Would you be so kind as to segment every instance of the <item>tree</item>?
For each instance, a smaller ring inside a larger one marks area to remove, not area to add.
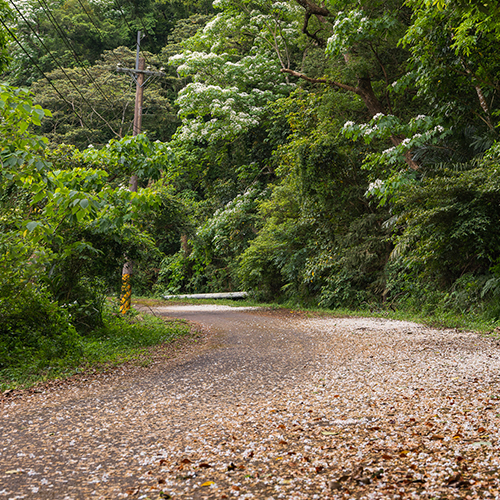
[[[29,0],[20,3],[11,1],[14,14],[16,36],[23,48],[12,43],[13,63],[8,74],[9,82],[14,85],[29,85],[43,76],[38,69],[33,67],[33,58],[44,73],[49,73],[60,67],[69,68],[86,67],[97,63],[104,52],[113,50],[121,46],[131,47],[135,44],[137,31],[142,31],[145,38],[142,42],[143,49],[157,54],[170,40],[171,33],[178,21],[198,13],[209,15],[213,12],[209,1],[201,0],[196,2],[147,0],[130,2],[83,0]]]
[[[494,108],[492,109],[495,93],[499,91],[497,82],[500,69],[500,61],[495,46],[498,39],[495,26],[481,23],[471,24],[465,30],[463,13],[455,9],[443,10],[422,7],[415,11],[414,22],[402,41],[412,51],[412,67],[411,78],[422,96],[436,103],[437,109],[433,114],[449,120],[451,106],[449,101],[453,102],[454,115],[453,119],[456,127],[458,118],[461,127],[465,121],[471,123],[470,114],[474,115],[474,121],[482,127],[486,126],[492,133],[495,128]],[[447,108],[443,101],[448,101]]]
[[[395,192],[408,181],[412,182],[417,178],[400,172],[404,154],[411,154],[423,173],[438,166],[465,169],[475,166],[474,160],[482,156],[497,140],[498,112],[497,96],[500,71],[500,60],[495,49],[495,33],[483,26],[471,28],[470,34],[475,33],[476,42],[467,49],[456,47],[456,34],[463,21],[462,15],[457,11],[423,7],[415,10],[413,20],[401,42],[410,52],[407,66],[409,71],[394,83],[393,93],[414,93],[414,114],[405,120],[395,116],[378,115],[367,124],[345,123],[344,133],[351,138],[364,138],[367,142],[385,138],[394,133],[406,137],[399,145],[370,155],[364,165],[380,172],[380,165],[386,165],[386,174],[371,185],[370,193],[378,196],[383,203],[396,196]]]
[[[40,125],[42,118],[51,114],[34,104],[26,91],[2,86],[0,96],[2,100],[0,127],[1,131],[0,156],[2,167],[0,190],[2,194],[0,213],[2,256],[1,298],[8,301],[36,283],[50,291],[52,298],[73,311],[73,323],[92,328],[101,318],[99,304],[119,271],[118,262],[126,252],[130,258],[138,258],[142,250],[155,247],[149,233],[130,222],[159,204],[159,195],[153,187],[141,188],[137,194],[123,188],[133,170],[144,178],[158,177],[159,168],[171,159],[169,150],[161,144],[152,143],[143,136],[127,137],[120,142],[114,142],[99,153],[92,148],[84,153],[67,147],[54,151],[44,151],[48,141],[30,132],[30,125]],[[88,317],[95,315],[93,324]]]
[[[38,69],[33,67],[32,59],[36,60],[38,65],[44,73],[49,73],[59,67],[71,68],[87,66],[95,63],[104,51],[113,49],[121,45],[126,45],[134,35],[130,30],[125,20],[116,9],[114,2],[95,2],[87,0],[31,0],[26,2],[13,4],[16,21],[16,36],[24,49],[15,44],[12,45],[13,63],[10,68],[9,81],[15,85],[28,85],[42,77]]]
[[[382,224],[387,216],[386,212],[370,205],[363,194],[368,186],[367,173],[359,168],[365,152],[362,145],[353,144],[340,134],[345,116],[360,115],[360,103],[354,105],[349,98],[339,99],[338,91],[329,87],[321,87],[315,92],[298,90],[288,97],[278,100],[273,106],[276,117],[286,117],[291,131],[284,143],[278,146],[274,153],[277,165],[278,182],[272,186],[270,199],[260,204],[261,225],[259,233],[240,257],[240,278],[245,287],[268,299],[284,296],[293,300],[317,300],[326,306],[357,306],[382,295],[384,288],[384,265],[391,246],[386,243],[387,233]]]
[[[7,0],[0,0],[0,20],[2,24],[0,27],[0,74],[6,70],[9,63],[11,59],[8,48],[9,37],[7,32],[4,27],[4,23],[8,22],[12,18],[12,14],[6,1]]]
[[[302,31],[307,35],[314,45],[325,48],[325,56],[331,59],[332,64],[325,66],[324,76],[315,76],[296,68],[283,66],[281,71],[314,84],[328,85],[358,96],[365,105],[370,118],[377,116],[389,114],[404,116],[406,107],[403,99],[400,106],[391,97],[390,89],[395,80],[401,75],[404,53],[397,45],[409,21],[409,12],[400,1],[388,2],[352,2],[347,3],[331,2],[329,9],[309,1],[296,0],[305,11]],[[395,148],[405,140],[405,135],[394,133],[387,136]],[[418,165],[413,159],[411,153],[407,152],[403,155],[407,164],[411,169],[418,169]],[[330,36],[325,40],[326,26],[331,26]],[[313,21],[315,19],[314,33],[311,33]]]
[[[134,67],[135,61],[135,54],[124,46],[111,52],[104,52],[102,60],[84,70],[77,68],[72,69],[66,68],[58,69],[48,74],[51,84],[47,80],[43,79],[33,84],[32,88],[37,102],[53,110],[51,119],[45,121],[42,130],[53,144],[72,144],[85,148],[89,143],[98,146],[106,143],[113,138],[121,138],[131,132],[134,110],[135,91],[130,77],[116,72],[117,60],[123,61],[124,66]],[[149,133],[152,138],[167,141],[174,132],[178,123],[171,100],[159,81],[154,81],[149,84],[144,96],[143,117],[143,126]],[[157,58],[150,56],[152,64],[161,65]]]
[[[219,2],[218,6],[226,9],[183,45],[187,48],[181,53],[170,58],[171,64],[176,64],[178,74],[194,79],[180,91],[177,101],[182,125],[175,136],[185,142],[230,140],[250,129],[258,126],[266,115],[266,104],[287,93],[291,88],[284,77],[279,77],[279,54],[274,49],[279,40],[274,30],[287,26],[286,21],[294,11],[281,5],[279,13],[246,8],[235,16],[233,2]]]

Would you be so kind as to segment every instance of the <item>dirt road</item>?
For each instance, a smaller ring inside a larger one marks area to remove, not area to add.
[[[0,410],[0,497],[50,499],[136,498],[141,499],[178,498],[312,499],[337,498],[500,498],[500,435],[500,345],[472,333],[433,330],[416,324],[375,319],[308,318],[298,314],[204,305],[159,307],[157,313],[188,319],[203,326],[204,340],[179,351],[177,358],[162,360],[147,368],[127,368],[5,403]]]

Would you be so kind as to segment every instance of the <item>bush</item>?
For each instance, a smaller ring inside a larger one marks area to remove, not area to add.
[[[173,255],[165,257],[160,264],[160,269],[157,282],[154,289],[159,293],[164,294],[179,294],[186,290],[189,280],[189,261],[185,254],[181,251]]]
[[[500,257],[500,234],[498,230],[498,222],[500,218],[500,178],[498,165],[486,165],[463,172],[443,170],[428,174],[421,182],[406,186],[401,192],[395,208],[398,216],[395,239],[396,247],[392,257],[400,260],[403,267],[409,270],[415,270],[419,280],[432,280],[439,289],[450,287],[458,279],[468,273],[478,276],[487,275],[490,268]]]
[[[266,301],[274,300],[281,295],[282,291],[283,281],[279,268],[275,264],[274,259],[277,249],[277,242],[273,240],[267,235],[259,235],[252,243],[250,247],[244,252],[240,259],[239,278],[244,289],[251,292],[256,299]]]
[[[385,285],[385,266],[391,247],[388,241],[388,231],[383,227],[381,214],[366,214],[353,221],[345,235],[338,235],[331,248],[327,248],[322,252],[313,256],[308,262],[306,276],[310,281],[321,289],[319,302],[321,306],[330,308],[345,307],[356,308],[369,303],[381,302],[384,295]]]
[[[0,370],[22,366],[28,367],[32,370],[38,370],[65,362],[70,358],[76,361],[80,358],[82,352],[80,338],[75,328],[71,323],[69,313],[60,308],[58,304],[52,301],[45,290],[32,286],[28,286],[15,296],[0,297]]]
[[[164,343],[168,343],[191,332],[189,324],[180,320],[165,322],[163,319],[146,314],[141,315],[132,310],[124,316],[116,312],[109,302],[104,305],[102,326],[79,336],[75,329],[71,326],[69,314],[56,304],[49,301],[45,292],[28,288],[13,305],[7,301],[2,301],[0,305],[0,319],[3,323],[0,329],[0,389],[29,385],[48,378],[65,377],[89,369],[103,369],[130,361],[134,361],[144,366],[148,364],[152,353],[147,347]]]

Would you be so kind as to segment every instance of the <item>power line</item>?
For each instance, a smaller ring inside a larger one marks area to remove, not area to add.
[[[148,32],[148,29],[146,28],[144,23],[142,17],[137,15],[136,18],[138,18],[144,30],[144,32],[147,36]],[[148,65],[150,65],[150,64],[144,52],[143,51],[143,55],[145,60]],[[131,0],[128,0],[128,2],[132,8],[132,10],[134,10],[134,6]],[[115,4],[116,2],[118,0],[115,0]]]
[[[123,9],[117,0],[113,0],[115,5],[121,13],[124,20],[126,24],[130,31],[130,33],[134,31],[130,25]],[[102,33],[94,21],[92,17],[84,5],[81,0],[77,0],[86,14],[89,19],[92,23],[101,36]],[[143,19],[139,16],[137,16],[146,34],[147,30],[144,24]],[[116,55],[113,51],[113,55],[118,62],[123,63],[116,56]],[[147,64],[150,64],[145,54],[143,53],[145,59]],[[130,6],[134,7],[130,0],[129,0]]]
[[[115,106],[110,102],[107,96],[103,91],[97,82],[93,77],[88,71],[80,60],[78,55],[69,41],[64,31],[60,26],[55,18],[50,11],[49,7],[46,2],[46,0],[36,0],[42,8],[47,14],[53,25],[59,33],[63,39],[68,48],[73,52],[75,59],[80,66],[82,70],[90,79],[106,101],[110,104],[112,110]],[[113,119],[116,119],[116,113],[113,117]],[[43,7],[42,2],[45,6],[45,8]],[[117,135],[117,134],[113,131]]]
[[[87,74],[87,75],[94,84],[106,101],[112,105],[109,101],[107,97],[93,77],[88,71],[80,59],[74,48],[70,42],[66,34],[57,21],[50,10],[48,5],[45,0],[37,0],[38,3],[47,14],[53,25],[61,36],[64,42],[73,54],[75,59],[81,68],[83,72]],[[45,9],[44,7],[41,2],[45,5]]]
[[[28,57],[33,64],[49,83],[62,100],[72,109],[73,113],[77,116],[81,123],[87,127],[87,129],[91,129],[90,128],[83,118],[66,99],[52,82],[50,78],[43,71],[32,57],[26,50],[14,34],[4,22],[0,17],[0,22],[12,38],[19,46],[21,49]],[[85,133],[90,143],[91,140],[87,133]]]
[[[107,96],[98,83],[85,67],[79,57],[64,31],[50,10],[50,8],[45,0],[36,0],[44,12],[45,11],[51,23],[62,38],[65,44],[73,54],[74,58],[84,72],[95,85],[96,88],[113,110],[115,106],[109,100]],[[120,136],[102,115],[94,108],[76,85],[72,79],[62,67],[35,30],[24,16],[19,8],[15,5],[14,0],[9,0],[26,24],[26,25],[34,34],[48,54],[53,59],[57,66],[62,72],[81,97],[82,99],[108,127],[115,135]],[[71,109],[83,124],[89,128],[83,119],[73,107],[55,86],[52,81],[33,60],[33,59],[20,42],[9,30],[16,42],[38,70],[54,89],[56,92]],[[83,4],[81,0],[77,0],[89,19],[102,37],[102,33]],[[117,0],[113,1],[122,14],[124,20],[131,31],[132,29],[123,9]],[[137,16],[142,26],[146,29],[141,16]],[[115,59],[120,62],[115,53],[113,52]],[[116,119],[117,116],[116,111],[112,119]],[[145,54],[143,54],[145,59],[147,60]]]
[[[50,56],[54,61],[59,68],[67,78],[70,83],[75,89],[81,97],[85,103],[89,106],[96,115],[104,121],[108,127],[115,135],[119,137],[119,134],[114,131],[112,127],[108,122],[90,103],[75,84],[64,68],[60,64],[47,47],[44,42],[39,36],[22,13],[15,4],[10,0],[16,10],[25,22],[27,27],[32,31]],[[27,53],[21,45],[20,45],[24,52]],[[42,72],[43,75],[48,79],[46,75]]]
[[[115,4],[120,11],[125,22],[131,33],[134,32],[128,21],[124,11],[123,10],[121,6],[117,1],[118,0],[113,0]]]

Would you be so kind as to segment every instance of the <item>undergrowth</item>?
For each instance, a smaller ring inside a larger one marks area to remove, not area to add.
[[[124,317],[109,310],[104,313],[104,326],[83,335],[74,333],[70,344],[66,341],[64,356],[54,356],[46,349],[35,347],[24,349],[23,356],[10,357],[4,356],[0,361],[0,390],[25,388],[48,380],[68,377],[89,370],[100,370],[132,361],[143,366],[148,365],[149,347],[170,342],[190,333],[190,326],[182,320],[167,321],[149,314],[140,314],[133,310]]]
[[[58,341],[58,337],[44,339],[44,342],[31,346],[17,346],[17,356],[3,356],[0,360],[0,392],[9,389],[25,388],[51,379],[64,378],[89,370],[104,369],[131,361],[142,366],[147,366],[150,356],[149,347],[170,342],[189,333],[190,329],[188,324],[180,320],[167,322],[151,314],[138,313],[133,310],[124,317],[108,308],[104,315],[104,326],[83,335],[74,332],[69,336],[64,336],[64,355],[61,356],[55,344],[52,349],[47,349],[46,344]],[[314,304],[289,300],[284,302],[266,303],[256,301],[252,299],[240,300],[216,300],[217,305],[256,307],[297,312],[312,316],[356,317],[376,317],[417,322],[433,327],[476,331],[498,337],[500,322],[494,317],[480,310],[463,312],[440,306],[431,309],[408,303],[394,304],[369,304],[357,309],[344,308],[328,309],[319,307]],[[168,301],[151,298],[135,298],[134,303],[152,307],[161,305],[186,304],[215,304],[211,299],[179,299]]]

